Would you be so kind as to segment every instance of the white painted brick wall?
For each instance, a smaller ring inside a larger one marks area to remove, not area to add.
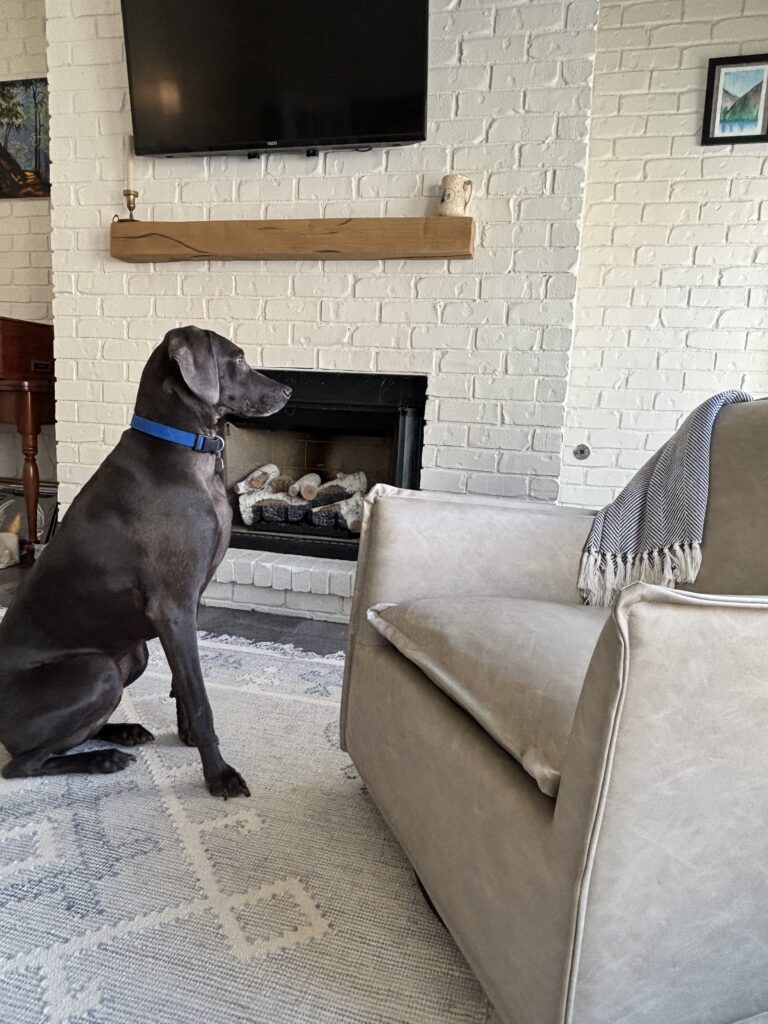
[[[739,386],[761,396],[768,386],[768,145],[699,146],[708,59],[715,57],[768,51],[768,0],[601,0],[594,88],[586,210],[578,281],[577,320],[567,407],[561,500],[596,507],[610,500],[695,405],[717,390]],[[576,462],[571,449],[583,440],[593,448],[591,458]]]
[[[50,245],[50,203],[48,199],[0,200],[0,315],[48,323],[52,321],[51,305],[52,297]],[[0,0],[0,81],[46,76],[45,0]],[[15,428],[0,424],[0,476],[20,476],[23,461]],[[52,426],[43,430],[39,463],[40,472],[44,479],[55,479],[55,439]]]
[[[367,153],[328,153],[315,159],[276,154],[255,162],[243,157],[136,160],[142,219],[420,215],[435,210],[437,184],[446,171],[466,172],[476,183],[472,211],[478,221],[479,243],[475,261],[389,261],[385,263],[251,263],[133,266],[112,261],[107,254],[109,221],[120,206],[124,170],[120,149],[129,124],[119,0],[47,0],[52,109],[54,305],[57,336],[59,469],[63,502],[69,501],[125,429],[143,362],[167,329],[187,321],[204,322],[241,343],[255,366],[427,373],[429,385],[423,479],[424,487],[553,499],[557,494],[564,391],[570,350],[597,0],[433,0],[429,139],[425,145]]]

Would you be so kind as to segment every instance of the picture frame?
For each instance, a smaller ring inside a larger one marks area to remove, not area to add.
[[[768,53],[719,58],[709,60],[701,145],[729,145],[768,142]]]
[[[4,81],[0,81],[0,199],[46,198],[50,195],[49,118],[48,85],[46,77]]]

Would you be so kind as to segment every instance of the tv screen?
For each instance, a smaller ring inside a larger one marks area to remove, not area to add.
[[[122,0],[135,149],[138,154],[192,154],[392,145],[425,140],[427,83],[428,0]]]

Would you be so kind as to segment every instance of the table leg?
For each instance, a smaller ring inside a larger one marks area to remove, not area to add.
[[[17,427],[21,437],[24,460],[22,479],[28,526],[28,541],[25,549],[27,554],[34,557],[34,545],[38,542],[37,529],[37,511],[39,499],[39,474],[37,462],[38,444],[38,436],[41,430],[33,395],[26,392],[19,395],[19,401]]]

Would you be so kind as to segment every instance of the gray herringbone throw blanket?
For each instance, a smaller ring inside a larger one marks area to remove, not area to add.
[[[703,531],[709,489],[709,461],[711,434],[717,416],[724,405],[752,400],[751,396],[739,390],[728,390],[711,397],[693,411],[676,432],[638,472],[614,501],[597,513],[582,555],[578,586],[586,605],[609,606],[620,589],[636,580],[672,587],[677,583],[694,581],[700,568]]]

